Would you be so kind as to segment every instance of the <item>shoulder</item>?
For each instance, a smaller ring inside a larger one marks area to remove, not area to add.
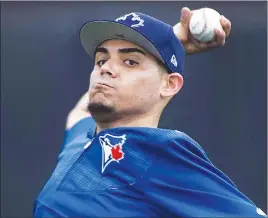
[[[177,130],[157,129],[157,133],[155,138],[161,145],[162,143],[161,149],[167,155],[174,158],[174,161],[183,157],[187,158],[188,159],[194,160],[198,159],[211,163],[206,153],[199,143],[185,133],[182,132]]]
[[[161,152],[152,152],[156,153],[154,161],[143,180],[143,188],[146,198],[150,200],[157,208],[161,208],[171,215],[192,216],[190,217],[205,216],[203,217],[228,215],[229,217],[237,215],[256,214],[256,207],[253,202],[238,189],[230,178],[214,165],[212,163],[200,145],[193,139],[186,134],[178,131],[170,130],[160,130],[161,134],[159,138],[161,142]],[[213,207],[210,206],[213,201]]]
[[[171,175],[170,179],[173,181],[177,181],[180,185],[184,186],[188,184],[191,184],[190,181],[205,181],[207,178],[207,183],[208,185],[210,180],[217,181],[228,186],[236,187],[232,180],[224,173],[213,164],[204,150],[199,143],[185,133],[175,130],[160,130],[163,134],[159,134],[159,138],[164,138],[161,148],[161,152],[157,152],[154,164],[151,171],[152,175],[162,177],[161,170],[167,172],[166,178],[169,178],[169,175]],[[185,176],[181,177],[181,172]]]
[[[177,130],[173,130],[175,137],[176,140],[179,145],[195,155],[199,156],[198,157],[203,159],[209,162],[211,162],[210,161],[206,153],[200,144],[195,140],[185,133]]]

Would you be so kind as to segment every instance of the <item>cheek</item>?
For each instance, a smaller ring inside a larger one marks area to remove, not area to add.
[[[92,71],[89,76],[89,88],[90,88],[96,79],[97,75],[96,71]]]
[[[146,76],[147,77],[143,76],[144,77],[134,78],[131,80],[127,80],[122,90],[123,94],[128,96],[131,100],[135,101],[137,100],[146,102],[150,101],[154,101],[160,96],[159,91],[159,85],[160,85],[159,81],[155,78],[150,77]]]
[[[89,76],[89,83],[88,90],[89,98],[91,101],[93,93],[92,86],[93,85],[95,80],[96,80],[96,73],[94,73],[94,70]]]

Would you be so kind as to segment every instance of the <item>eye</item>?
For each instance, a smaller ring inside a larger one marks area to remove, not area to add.
[[[105,62],[108,60],[101,60],[97,61],[96,65],[98,65],[100,67],[105,64]]]
[[[134,66],[140,64],[138,62],[131,60],[127,59],[129,60],[126,60],[123,62],[129,66]]]

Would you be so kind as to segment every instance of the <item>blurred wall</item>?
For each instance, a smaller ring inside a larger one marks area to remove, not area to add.
[[[1,149],[2,175],[1,179],[2,217],[24,217],[31,216],[33,202],[55,167],[58,153],[62,143],[66,116],[79,98],[87,89],[92,62],[84,51],[79,41],[79,29],[86,21],[94,19],[114,19],[128,12],[137,11],[153,16],[173,25],[179,21],[181,7],[186,6],[195,9],[202,7],[210,7],[216,9],[232,21],[232,32],[223,48],[192,56],[186,58],[184,87],[164,112],[159,127],[175,129],[185,132],[199,142],[215,165],[223,171],[234,181],[241,191],[263,210],[267,212],[267,146],[267,131],[266,127],[267,117],[267,73],[267,19],[267,2],[111,2],[1,2],[1,9]]]

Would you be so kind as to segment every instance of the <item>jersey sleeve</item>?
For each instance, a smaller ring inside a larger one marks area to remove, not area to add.
[[[211,163],[206,155],[202,155],[205,151],[196,152],[197,145],[194,145],[195,151],[187,148],[192,147],[186,144],[193,143],[189,140],[180,138],[169,148],[169,153],[163,154],[156,158],[155,162],[147,173],[146,179],[144,179],[144,191],[146,200],[152,205],[154,212],[164,217],[251,217],[267,217],[256,205],[243,194],[238,189],[228,177]]]
[[[62,148],[63,149],[65,145],[69,143],[73,140],[80,135],[84,133],[90,132],[94,132],[96,127],[96,125],[94,120],[92,117],[89,117],[85,118],[76,123],[72,128],[65,130],[64,136],[64,140]]]

